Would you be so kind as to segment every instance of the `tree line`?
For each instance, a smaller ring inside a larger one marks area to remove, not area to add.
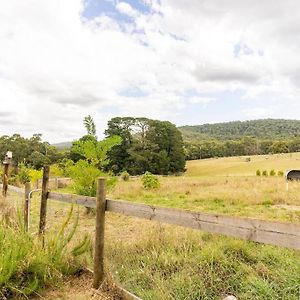
[[[300,138],[296,138],[287,140],[261,140],[251,137],[244,137],[241,139],[236,141],[236,140],[221,141],[215,140],[207,140],[196,142],[185,142],[185,152],[187,160],[206,159],[204,158],[221,157],[239,156],[250,155],[257,155],[270,154],[285,153],[300,152]]]
[[[58,151],[55,147],[50,145],[49,143],[42,140],[42,134],[34,134],[32,137],[28,138],[23,137],[19,134],[14,134],[10,136],[6,135],[0,137],[0,159],[4,159],[4,157],[7,151],[13,151],[13,165],[17,173],[18,167],[21,163],[36,169],[40,169],[43,165],[48,164],[52,164],[64,158],[64,154]]]
[[[300,137],[300,120],[270,119],[262,119],[260,120],[238,121],[223,123],[209,124],[190,126],[183,126],[178,128],[182,132],[185,141],[191,142],[207,140],[230,141],[238,141],[245,137],[252,137],[261,140],[288,140]]]
[[[148,171],[154,174],[171,174],[184,172],[185,168],[185,157],[183,141],[181,133],[174,124],[167,121],[161,121],[144,118],[118,117],[111,119],[105,132],[105,140],[98,140],[96,133],[96,128],[94,120],[90,116],[84,117],[84,125],[87,131],[86,135],[77,140],[72,143],[71,149],[62,151],[58,150],[47,142],[42,141],[42,134],[36,134],[29,138],[25,138],[18,134],[0,137],[0,154],[4,158],[5,154],[8,150],[13,152],[13,165],[16,173],[18,173],[19,164],[36,169],[40,169],[43,165],[56,163],[64,169],[66,165],[74,167],[73,172],[83,173],[84,169],[98,174],[96,169],[102,172],[110,172],[114,174],[119,174],[125,171],[132,175],[138,175],[143,174]]]

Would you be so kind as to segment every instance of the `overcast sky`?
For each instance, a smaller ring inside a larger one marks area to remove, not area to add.
[[[106,0],[0,0],[0,135],[18,133],[27,136],[38,133],[51,142],[69,141],[82,136],[85,132],[82,123],[84,116],[91,115],[95,120],[99,134],[103,132],[109,119],[115,116],[142,116],[171,121],[178,125],[211,123],[223,121],[265,118],[287,118],[300,119],[300,0],[132,0],[128,1]]]

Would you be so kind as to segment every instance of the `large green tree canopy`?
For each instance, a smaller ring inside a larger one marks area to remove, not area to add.
[[[170,174],[184,171],[185,167],[185,159],[182,136],[180,132],[175,125],[167,121],[161,121],[144,118],[120,117],[112,118],[108,123],[108,128],[105,132],[107,138],[116,135],[120,136],[122,140],[121,144],[113,147],[108,153],[109,159],[109,163],[108,167],[116,173],[126,171],[133,175],[142,174],[149,171],[155,174]]]

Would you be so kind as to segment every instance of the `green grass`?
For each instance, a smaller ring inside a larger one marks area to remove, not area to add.
[[[73,212],[72,208],[65,216],[64,222],[60,223],[60,228],[58,232],[49,231],[46,235],[44,239],[37,235],[25,232],[22,223],[19,218],[15,215],[3,217],[6,212],[0,211],[1,218],[0,223],[0,299],[20,297],[26,297],[33,294],[37,294],[43,289],[50,286],[58,286],[62,281],[62,277],[68,275],[72,275],[78,272],[86,262],[83,254],[89,250],[90,244],[90,239],[85,237],[70,247],[70,243],[74,236],[78,224],[70,222]]]
[[[243,300],[254,299],[279,300],[299,300],[300,278],[300,252],[238,240],[215,235],[180,229],[169,226],[148,230],[144,238],[135,243],[126,243],[122,242],[109,244],[107,252],[111,268],[121,282],[129,289],[145,300],[160,299],[164,300],[204,299],[210,300],[219,299],[228,294],[232,294]]]
[[[139,180],[132,180],[128,182],[119,182],[115,189],[109,194],[110,198],[161,206],[170,207],[189,210],[256,218],[269,220],[295,222],[300,222],[300,210],[290,210],[279,206],[284,205],[300,206],[300,183],[295,182],[290,184],[289,192],[286,191],[286,184],[283,178],[279,177],[271,177],[265,178],[253,176],[251,177],[238,177],[234,176],[228,177],[186,177],[160,177],[160,188],[152,190],[145,190]]]

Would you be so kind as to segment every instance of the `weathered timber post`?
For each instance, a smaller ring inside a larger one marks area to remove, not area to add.
[[[4,168],[3,175],[3,188],[2,193],[4,198],[5,197],[7,196],[8,184],[8,176],[9,166],[11,162],[12,158],[12,153],[11,151],[7,151],[7,152],[4,159],[3,164]]]
[[[29,204],[30,198],[29,200],[31,189],[31,184],[32,183],[29,182],[25,183],[25,194],[24,211],[24,227],[25,231],[28,231],[29,225]]]
[[[5,197],[7,196],[8,184],[8,174],[9,164],[4,163],[3,181],[3,188],[2,193],[4,198]]]
[[[95,242],[94,247],[95,245],[94,262],[94,271],[93,288],[98,289],[104,278],[104,237],[105,221],[106,199],[106,182],[104,178],[99,178],[97,181],[97,187],[96,210],[96,223]]]
[[[40,213],[39,233],[40,234],[44,234],[46,223],[47,202],[48,196],[49,176],[50,171],[50,167],[48,166],[44,166],[43,171],[42,190],[41,200]]]

